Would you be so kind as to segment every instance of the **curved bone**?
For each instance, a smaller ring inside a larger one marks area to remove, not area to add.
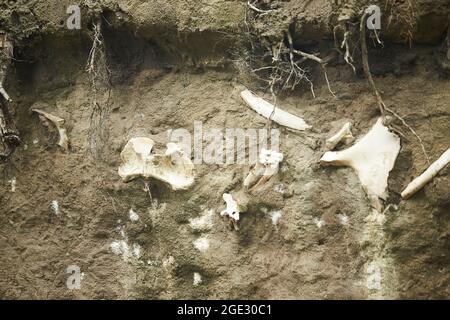
[[[325,153],[321,159],[322,163],[338,166],[348,166],[353,168],[356,172],[362,185],[368,196],[372,205],[377,211],[381,212],[382,208],[379,198],[386,200],[387,194],[387,182],[389,174],[394,165],[400,149],[400,138],[396,135],[390,132],[383,124],[381,117],[372,128],[364,137],[351,147],[345,150],[337,152],[331,151]]]
[[[419,176],[412,181],[405,189],[401,194],[402,198],[407,199],[413,195],[437,175],[439,171],[443,169],[444,167],[450,163],[450,148],[444,152],[440,157],[440,158],[433,163]]]
[[[326,141],[326,147],[328,150],[332,150],[341,142],[342,142],[347,145],[348,144],[352,143],[355,139],[351,131],[351,124],[352,123],[348,122],[343,125],[343,126],[337,133],[328,139]]]
[[[57,128],[59,135],[59,140],[58,145],[64,149],[64,150],[68,150],[68,146],[69,142],[67,134],[67,132],[64,126],[65,120],[57,116],[55,116],[39,109],[32,109],[32,111],[37,113],[42,117],[43,117],[53,123],[56,128]]]
[[[184,155],[179,146],[174,143],[168,143],[165,154],[152,154],[152,150],[155,142],[151,139],[143,137],[131,138],[122,151],[121,156],[123,163],[119,168],[118,173],[126,183],[127,182],[142,176],[144,179],[153,178],[164,182],[170,184],[173,190],[186,189],[192,185],[194,181],[194,166],[191,160]]]
[[[241,92],[241,96],[248,106],[259,114],[268,119],[270,118],[277,123],[283,126],[289,127],[289,128],[302,131],[311,128],[311,126],[307,125],[303,119],[299,117],[289,113],[281,109],[276,107],[274,112],[274,106],[260,97],[258,97],[246,89]]]
[[[262,149],[259,156],[258,161],[255,166],[250,172],[247,176],[244,181],[244,187],[254,189],[259,188],[265,184],[268,180],[278,172],[279,168],[279,164],[283,159],[283,154],[275,151],[270,150]]]

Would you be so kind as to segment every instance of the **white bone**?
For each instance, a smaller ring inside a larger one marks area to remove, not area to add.
[[[238,206],[239,208],[237,201],[234,200],[231,194],[225,193],[224,192],[223,197],[223,198],[226,203],[226,209],[223,210],[220,214],[221,216],[228,215],[228,216],[236,221],[240,220],[240,212]]]
[[[238,193],[234,195],[232,195],[228,193],[224,193],[223,195],[223,199],[225,202],[227,207],[219,214],[222,216],[228,216],[235,221],[239,221],[240,215],[240,213],[248,211],[247,210],[247,206],[244,202],[246,201],[244,197]]]
[[[123,163],[119,168],[118,173],[126,183],[127,182],[139,177],[147,178],[153,178],[170,184],[173,190],[186,189],[192,185],[194,181],[194,165],[190,159],[183,155],[179,146],[174,143],[168,143],[165,154],[152,154],[154,143],[152,139],[141,137],[130,139],[122,151],[121,156]]]
[[[12,100],[9,96],[7,92],[5,90],[1,82],[0,85],[0,94],[4,97],[6,101],[11,102]]]
[[[387,194],[387,182],[389,174],[394,165],[400,149],[400,138],[395,134],[390,132],[386,126],[384,126],[381,117],[372,128],[364,137],[351,147],[345,150],[337,152],[331,151],[325,153],[320,162],[337,166],[347,166],[351,167],[355,170],[364,189],[367,194],[372,205],[377,211],[381,212],[382,208],[379,198],[386,200]]]
[[[351,131],[351,124],[352,123],[348,122],[343,125],[343,126],[337,133],[328,139],[326,141],[326,147],[328,150],[332,150],[341,142],[342,142],[346,145],[352,143],[355,139]]]
[[[50,114],[39,109],[32,109],[32,111],[37,113],[41,116],[45,118],[54,124],[57,129],[59,134],[59,138],[58,145],[64,149],[64,150],[68,150],[69,141],[68,138],[66,128],[64,127],[65,121],[65,120],[57,116]]]
[[[241,92],[241,96],[245,102],[248,106],[259,114],[268,119],[270,118],[277,123],[283,126],[289,127],[289,128],[302,131],[311,128],[311,126],[307,125],[303,119],[299,117],[289,113],[281,109],[276,107],[275,110],[273,105],[263,99],[258,97],[248,90],[247,89]]]
[[[259,156],[258,161],[255,166],[250,172],[247,176],[244,181],[244,187],[249,188],[253,187],[254,188],[260,187],[279,171],[279,164],[283,159],[283,154],[275,151],[270,150],[262,149]]]
[[[443,169],[444,167],[450,163],[450,148],[444,152],[440,157],[440,158],[433,163],[419,176],[412,181],[405,189],[401,194],[402,198],[407,199],[413,195],[431,180],[437,175],[439,171]]]
[[[11,58],[13,57],[13,43],[9,40],[7,36],[4,32],[0,31],[0,56],[3,55],[2,60],[4,60],[0,62],[0,93],[4,98],[7,102],[12,102],[12,100],[4,88],[3,85],[4,80],[8,66],[11,62]]]

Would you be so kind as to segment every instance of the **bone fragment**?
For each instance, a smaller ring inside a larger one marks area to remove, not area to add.
[[[332,150],[341,142],[345,144],[346,145],[352,143],[355,139],[351,131],[351,124],[352,123],[348,122],[343,125],[343,126],[337,133],[328,139],[326,141],[326,147],[328,150]]]
[[[122,151],[121,156],[123,164],[119,168],[118,172],[122,179],[126,182],[130,181],[139,177],[146,179],[153,178],[169,184],[173,190],[186,189],[192,185],[194,181],[194,166],[191,160],[185,156],[178,145],[174,143],[168,143],[165,154],[152,154],[154,143],[152,139],[143,137],[131,138]]]
[[[368,196],[372,206],[379,212],[382,212],[382,205],[379,199],[387,200],[387,182],[389,174],[394,165],[400,149],[400,138],[395,134],[389,131],[387,127],[383,125],[382,118],[379,118],[377,122],[365,136],[355,144],[346,150],[336,152],[332,151],[326,152],[321,159],[321,163],[339,166],[347,166],[351,167],[355,170],[364,189]]]
[[[248,200],[245,195],[241,192],[242,193],[236,193],[232,194],[226,193],[223,194],[223,199],[226,203],[226,207],[225,209],[221,211],[220,215],[223,216],[228,216],[235,221],[239,221],[240,217],[240,213],[246,212],[247,210]]]
[[[270,119],[279,124],[287,127],[293,129],[302,131],[311,128],[311,126],[307,125],[304,119],[289,113],[277,107],[274,110],[274,106],[260,97],[258,97],[248,90],[247,89],[241,92],[241,96],[245,102],[248,106],[259,114],[268,119]]]
[[[283,154],[275,151],[270,150],[262,149],[259,156],[258,161],[255,166],[250,172],[247,176],[244,181],[244,187],[248,189],[251,188],[252,190],[259,189],[266,184],[267,181],[278,172],[279,168],[279,164],[283,159]]]
[[[437,175],[439,171],[443,169],[444,167],[450,163],[450,147],[440,157],[440,158],[430,165],[421,175],[416,178],[410,183],[408,185],[401,194],[402,198],[407,199],[413,195]]]
[[[37,113],[41,116],[53,123],[57,129],[59,134],[59,138],[58,145],[65,150],[68,150],[69,144],[69,142],[66,129],[64,126],[65,122],[65,120],[57,116],[55,116],[39,109],[32,109],[32,111]]]

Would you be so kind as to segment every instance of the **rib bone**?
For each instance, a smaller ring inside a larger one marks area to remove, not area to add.
[[[444,167],[450,163],[450,148],[444,152],[441,157],[429,166],[426,171],[412,181],[405,189],[401,194],[402,198],[407,199],[413,195],[437,175],[439,171],[443,169]]]
[[[248,90],[247,89],[241,92],[241,96],[245,102],[248,106],[259,114],[268,119],[270,119],[283,126],[293,129],[302,131],[311,128],[311,126],[307,125],[303,119],[299,117],[289,113],[279,108],[275,107],[271,104],[263,99],[258,97]]]

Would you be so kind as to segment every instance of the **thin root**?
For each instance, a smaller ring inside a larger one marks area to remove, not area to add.
[[[412,127],[398,114],[394,111],[386,106],[376,86],[371,73],[369,65],[368,56],[368,52],[366,40],[366,21],[368,13],[364,13],[361,19],[360,24],[360,32],[361,44],[362,60],[364,72],[373,91],[382,116],[384,119],[386,116],[386,111],[392,114],[396,118],[401,121],[404,126],[410,130],[413,135],[417,138],[421,147],[423,153],[429,165],[430,162],[429,157],[427,153],[422,140]]]

